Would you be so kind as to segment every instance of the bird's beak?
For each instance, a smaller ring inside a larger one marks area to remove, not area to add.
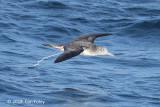
[[[107,55],[114,57],[114,54],[110,53],[107,53]]]

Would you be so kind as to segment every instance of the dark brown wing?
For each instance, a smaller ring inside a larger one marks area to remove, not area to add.
[[[65,45],[64,47],[64,51],[54,62],[56,63],[61,62],[76,56],[80,54],[82,51],[83,53],[83,48],[80,46],[75,44],[71,44],[69,45]]]
[[[75,39],[70,42],[72,42],[82,40],[88,42],[92,42],[92,44],[97,37],[106,36],[113,35],[110,33],[98,33],[96,34],[90,34],[82,35]]]

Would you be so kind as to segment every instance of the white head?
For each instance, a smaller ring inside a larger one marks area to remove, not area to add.
[[[99,47],[98,51],[99,49],[99,54],[102,55],[108,55],[114,57],[114,54],[110,53],[109,53],[107,49],[103,47]]]

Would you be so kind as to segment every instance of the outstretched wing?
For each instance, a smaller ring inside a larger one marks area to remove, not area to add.
[[[81,41],[82,40],[88,42],[92,42],[92,44],[97,37],[106,36],[113,35],[110,33],[99,33],[95,34],[90,34],[82,35],[75,39],[70,42],[79,41],[80,40]]]
[[[69,45],[65,45],[64,48],[64,52],[53,62],[56,63],[61,62],[76,56],[80,54],[82,51],[83,53],[83,48],[82,47],[78,45],[71,44]]]

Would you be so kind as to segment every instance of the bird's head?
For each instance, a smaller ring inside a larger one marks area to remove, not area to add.
[[[104,55],[108,55],[114,57],[114,54],[108,52],[108,50],[106,48],[102,47],[101,50],[101,54]]]

